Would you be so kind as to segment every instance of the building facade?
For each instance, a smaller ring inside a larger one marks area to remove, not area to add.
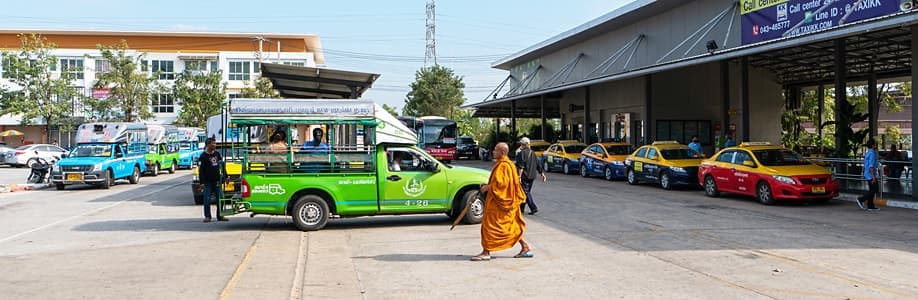
[[[319,36],[310,34],[225,33],[141,32],[24,30],[0,30],[0,51],[17,51],[21,45],[20,34],[38,34],[57,45],[52,52],[58,59],[58,65],[52,69],[53,76],[61,76],[61,72],[66,72],[74,78],[72,85],[85,97],[103,98],[109,94],[106,88],[93,88],[98,74],[109,70],[109,65],[102,57],[96,45],[114,45],[123,40],[128,44],[128,55],[144,55],[142,72],[157,74],[160,84],[170,88],[178,74],[185,72],[209,72],[221,70],[228,98],[236,97],[245,87],[254,87],[254,81],[260,77],[260,63],[276,63],[309,67],[325,66]],[[169,92],[152,96],[150,106],[153,118],[143,121],[150,124],[173,124],[181,110],[181,101]],[[25,132],[24,141],[19,138],[7,144],[14,145],[23,142],[45,142],[41,129],[18,126],[22,120],[14,116],[3,116],[0,121],[5,129],[17,129]],[[73,102],[74,117],[88,117],[89,112],[76,98]],[[0,86],[9,86],[3,67],[0,62]]]

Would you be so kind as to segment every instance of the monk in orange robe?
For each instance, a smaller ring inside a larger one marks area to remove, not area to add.
[[[520,209],[520,205],[525,202],[526,196],[514,163],[508,158],[509,146],[505,143],[498,143],[493,152],[496,162],[492,170],[488,184],[481,186],[481,193],[487,193],[481,226],[481,243],[483,249],[481,253],[471,258],[472,261],[486,261],[491,259],[490,251],[498,251],[510,248],[519,243],[523,249],[514,257],[533,257],[531,249],[528,243],[523,240],[525,225]]]

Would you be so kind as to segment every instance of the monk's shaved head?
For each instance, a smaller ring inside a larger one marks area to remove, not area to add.
[[[495,146],[494,151],[494,155],[495,159],[500,159],[504,157],[508,154],[509,150],[509,145],[503,142],[500,142]]]

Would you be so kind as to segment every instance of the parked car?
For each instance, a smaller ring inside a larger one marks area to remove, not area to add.
[[[550,172],[554,170],[560,170],[566,174],[571,174],[579,170],[579,165],[580,153],[587,148],[587,145],[581,142],[573,140],[563,140],[551,145],[547,150],[543,152],[541,161],[543,165],[543,170]]]
[[[16,151],[14,149],[9,147],[4,143],[0,143],[0,163],[5,164],[6,164],[6,160],[7,154],[8,153]]]
[[[5,158],[5,162],[10,165],[18,167],[22,167],[29,164],[29,160],[38,157],[49,161],[52,160],[57,160],[70,152],[58,146],[46,144],[31,144],[21,146],[6,154]]]
[[[723,192],[754,196],[762,203],[768,205],[774,204],[778,200],[799,200],[825,202],[839,195],[839,186],[829,170],[807,160],[801,155],[785,148],[766,142],[753,143],[747,142],[735,147],[725,148],[700,164],[697,180],[704,187],[706,196],[717,197]]]
[[[633,145],[623,142],[605,142],[601,143],[595,143],[591,145],[580,154],[580,173],[582,177],[597,176],[601,176],[607,180],[620,179],[625,177],[625,170],[624,161],[627,156],[633,152]]]
[[[676,141],[657,141],[639,148],[625,159],[626,174],[627,182],[632,185],[637,184],[641,181],[659,183],[662,188],[671,189],[676,185],[693,186],[697,185],[697,175],[698,167],[702,160],[702,156],[687,146]]]
[[[463,136],[458,138],[457,143],[457,149],[456,160],[465,157],[471,159],[476,159],[476,160],[480,158],[479,147],[476,141],[472,137],[468,136]]]

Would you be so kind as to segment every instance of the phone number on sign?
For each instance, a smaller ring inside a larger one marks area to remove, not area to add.
[[[773,31],[777,31],[786,29],[790,28],[790,21],[782,21],[784,22],[773,23],[775,24],[764,26],[760,26],[760,32],[763,33],[767,33]]]

